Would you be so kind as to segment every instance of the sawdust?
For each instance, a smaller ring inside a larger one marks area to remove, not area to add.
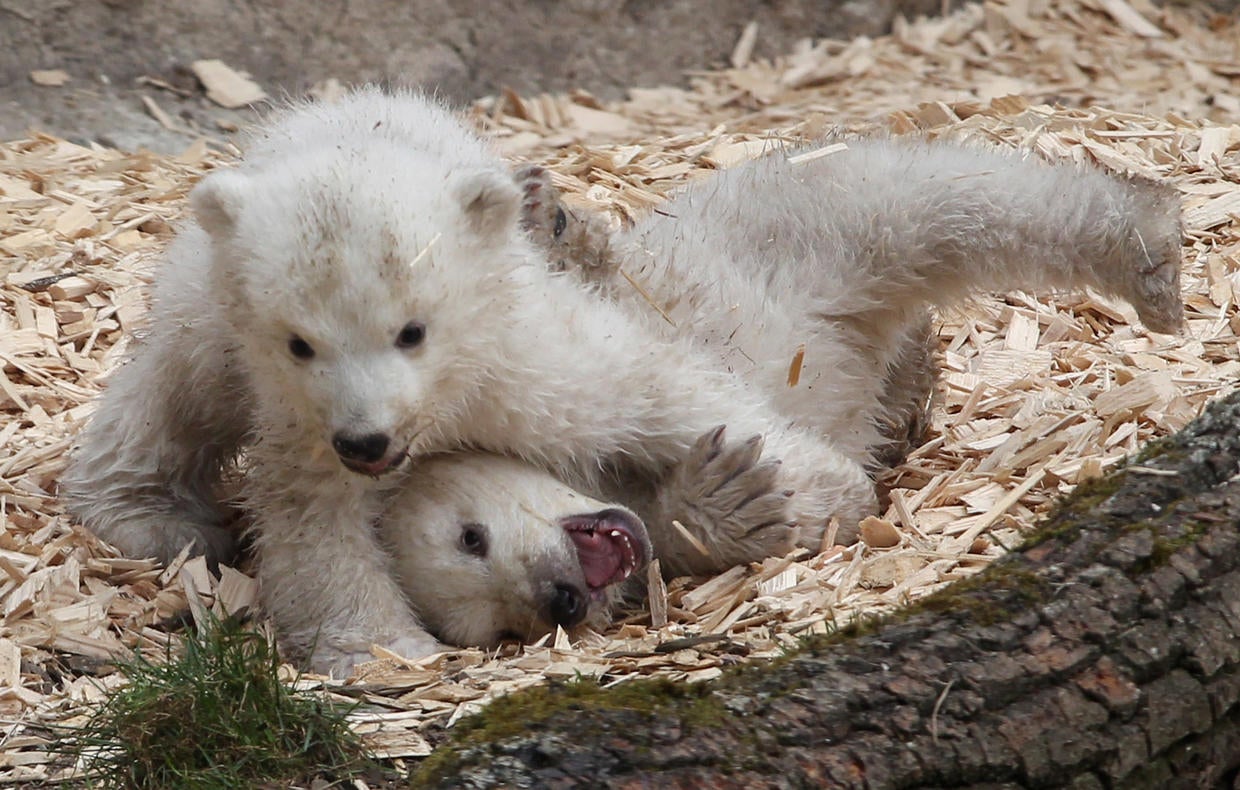
[[[367,703],[354,716],[379,752],[399,761],[428,753],[427,727],[451,724],[499,694],[557,677],[595,676],[607,684],[650,673],[693,681],[715,678],[729,663],[776,655],[803,634],[912,601],[979,570],[1013,543],[1059,495],[1113,467],[1148,440],[1173,433],[1198,413],[1206,401],[1230,390],[1240,371],[1237,301],[1240,273],[1240,36],[1235,22],[1138,1],[1013,2],[969,6],[946,18],[900,23],[890,37],[810,43],[774,63],[751,58],[755,31],[745,30],[729,70],[695,75],[691,89],[635,89],[628,101],[604,105],[585,95],[521,97],[510,94],[477,104],[472,115],[508,156],[546,163],[574,209],[637,217],[686,179],[834,129],[974,139],[1167,179],[1183,194],[1185,332],[1176,337],[1146,333],[1129,308],[1092,295],[1006,294],[940,318],[943,394],[926,443],[888,477],[890,508],[865,531],[887,547],[834,547],[819,555],[775,558],[707,580],[656,583],[649,608],[631,612],[605,634],[563,635],[497,656],[470,649],[414,661],[382,657],[349,685],[305,676],[298,682]],[[48,136],[0,143],[0,697],[0,782],[18,783],[64,776],[46,752],[49,725],[76,722],[85,705],[122,681],[107,662],[119,650],[161,651],[176,632],[164,626],[200,598],[229,610],[250,603],[254,591],[245,576],[229,573],[218,587],[198,561],[169,567],[120,557],[64,517],[54,492],[67,449],[106,373],[122,357],[129,333],[141,326],[153,255],[167,243],[194,180],[230,157],[198,143],[178,158],[81,147]]]

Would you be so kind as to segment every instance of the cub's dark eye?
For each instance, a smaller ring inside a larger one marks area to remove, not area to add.
[[[555,238],[559,238],[565,230],[567,225],[567,215],[562,207],[557,209],[553,231],[553,235]]]
[[[489,542],[487,527],[480,524],[470,523],[462,525],[459,543],[461,550],[467,553],[481,558],[487,555]]]
[[[424,325],[418,322],[410,322],[403,327],[397,335],[395,343],[398,348],[407,349],[415,347],[421,344],[425,336],[425,329]]]
[[[296,358],[303,360],[307,360],[315,357],[315,352],[312,346],[303,339],[298,336],[293,336],[289,341],[288,346],[290,353]]]

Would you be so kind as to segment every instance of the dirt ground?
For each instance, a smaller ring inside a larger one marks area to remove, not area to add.
[[[163,153],[178,152],[203,134],[227,139],[231,129],[251,117],[251,110],[231,111],[207,101],[188,65],[200,59],[219,59],[248,74],[271,96],[300,92],[329,79],[425,85],[463,102],[508,87],[525,94],[576,88],[617,99],[626,87],[684,83],[685,71],[724,67],[748,23],[757,23],[754,53],[764,57],[788,51],[797,39],[879,34],[889,29],[893,18],[940,11],[950,0],[622,0],[343,0],[323,3],[202,0],[192,3],[163,3],[146,0],[3,0],[0,4],[0,139],[14,139],[32,127],[78,142],[91,140],[128,151],[144,147]],[[63,70],[69,78],[62,86],[36,85],[29,75],[35,70]]]

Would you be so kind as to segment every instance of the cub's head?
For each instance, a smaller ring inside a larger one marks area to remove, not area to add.
[[[417,461],[410,478],[390,504],[379,526],[404,591],[426,627],[440,639],[453,644],[490,647],[508,639],[534,640],[561,626],[567,629],[585,623],[599,628],[607,622],[612,604],[619,596],[619,585],[645,565],[652,554],[644,524],[628,510],[583,496],[540,469],[521,462],[484,453],[462,453]]]
[[[317,457],[335,457],[351,470],[376,477],[400,465],[420,433],[429,432],[416,452],[441,442],[428,438],[451,424],[454,411],[490,365],[481,327],[497,313],[512,278],[529,260],[516,222],[521,197],[509,174],[495,163],[445,163],[442,159],[372,138],[367,144],[324,146],[211,174],[191,194],[193,208],[212,245],[211,294],[235,328],[241,359],[255,393],[260,428],[290,432]]]

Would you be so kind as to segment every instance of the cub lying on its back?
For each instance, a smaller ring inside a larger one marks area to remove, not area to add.
[[[850,140],[842,151],[770,155],[690,184],[655,213],[608,237],[588,223],[542,223],[543,238],[553,239],[552,258],[667,338],[689,342],[765,395],[775,409],[799,425],[813,428],[860,465],[873,469],[923,412],[932,371],[926,342],[928,307],[949,307],[979,291],[1089,286],[1131,302],[1147,328],[1175,332],[1183,318],[1179,289],[1180,242],[1179,202],[1174,190],[1145,179],[1113,177],[1098,169],[1046,162],[980,146],[893,140]],[[701,512],[701,489],[692,489],[693,508],[667,505],[683,489],[664,480],[655,497],[663,509],[689,514],[684,524],[713,552],[710,560],[667,533],[630,491],[620,498],[647,517],[658,556],[675,569],[706,572],[764,554],[748,535],[757,522],[727,523]],[[526,215],[537,220],[540,184],[536,173],[526,173]],[[851,540],[856,525],[841,523],[840,540]],[[789,385],[793,357],[799,359],[797,382]],[[694,473],[692,486],[711,476]]]
[[[612,236],[565,216],[542,171],[525,170],[526,224],[552,248],[552,258],[587,287],[599,290],[669,340],[687,341],[768,397],[773,407],[800,425],[812,425],[860,464],[873,467],[886,450],[922,422],[932,368],[925,339],[928,307],[953,304],[976,290],[1089,285],[1130,300],[1151,330],[1174,331],[1180,324],[1178,200],[1172,190],[1142,179],[1119,179],[1095,170],[1053,166],[986,149],[944,144],[859,141],[838,153],[807,161],[776,154],[691,184],[657,213]],[[646,518],[656,556],[672,573],[707,573],[783,549],[768,540],[764,525],[786,518],[787,500],[758,440],[730,444],[718,430],[702,435],[687,458],[654,480],[622,467],[596,496],[624,503]],[[456,529],[424,509],[422,486],[403,488],[382,517],[390,541],[426,542],[425,533]],[[559,553],[564,564],[574,559],[545,514],[534,520],[508,505],[508,521],[494,534],[543,558]],[[564,486],[549,475],[523,475],[517,491],[469,489],[461,498],[499,498],[487,506],[502,511],[505,498],[555,500]],[[492,635],[533,621],[531,611],[508,607],[486,620]],[[532,563],[517,571],[498,558],[495,578],[527,575],[535,585],[542,571]],[[461,596],[490,601],[501,593],[484,577]],[[437,577],[442,557],[422,553],[418,577]],[[805,348],[799,382],[789,385],[789,364],[801,343]],[[658,514],[673,512],[697,540],[689,541]],[[458,605],[440,595],[433,608],[450,611]],[[494,461],[476,456],[473,479]],[[856,525],[846,524],[840,532],[849,540]],[[418,607],[419,591],[406,589]]]
[[[400,517],[379,520],[380,536],[392,552],[394,573],[424,625],[440,639],[458,645],[493,646],[506,639],[531,641],[561,626],[571,628],[583,623],[603,627],[618,586],[649,561],[651,550],[645,525],[628,510],[592,499],[560,483],[544,471],[526,463],[487,453],[460,453],[433,457],[415,465],[394,509]]]

